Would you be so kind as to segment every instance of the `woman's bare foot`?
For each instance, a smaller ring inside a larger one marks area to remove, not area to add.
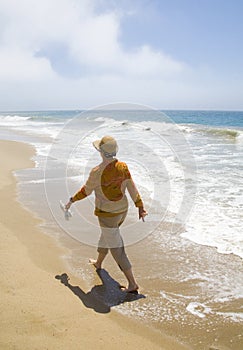
[[[122,289],[124,292],[129,293],[138,293],[139,286],[136,284],[129,284],[128,287],[123,289],[122,287]]]
[[[101,265],[97,263],[97,260],[90,258],[89,261],[89,263],[93,265],[96,269],[101,269]]]

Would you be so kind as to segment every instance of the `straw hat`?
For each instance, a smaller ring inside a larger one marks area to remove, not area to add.
[[[111,157],[115,156],[118,150],[118,146],[116,141],[113,137],[109,136],[103,136],[101,140],[97,140],[93,142],[93,146],[100,152],[103,152],[106,157]]]

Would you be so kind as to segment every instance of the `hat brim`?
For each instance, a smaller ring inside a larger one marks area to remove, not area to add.
[[[93,146],[94,146],[96,150],[101,151],[100,146],[100,141],[102,140],[97,140],[93,142]]]

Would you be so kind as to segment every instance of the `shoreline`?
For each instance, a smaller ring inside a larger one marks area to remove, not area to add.
[[[69,271],[61,256],[65,254],[65,249],[58,246],[53,238],[43,233],[38,226],[41,222],[17,201],[17,181],[13,174],[15,170],[33,167],[34,163],[31,159],[35,152],[34,148],[27,144],[13,141],[0,141],[0,155],[2,162],[2,169],[0,175],[0,186],[1,196],[0,209],[2,214],[0,223],[1,235],[1,270],[3,275],[1,281],[1,309],[4,316],[1,320],[0,345],[5,349],[41,349],[45,348],[58,349],[89,349],[93,348],[102,349],[120,349],[123,345],[127,349],[142,348],[140,349],[180,350],[189,348],[179,343],[174,339],[155,331],[112,310],[107,314],[98,313],[82,304],[78,298],[72,295],[68,289],[55,279],[55,276],[67,272],[71,279],[71,285],[87,290],[86,283]]]

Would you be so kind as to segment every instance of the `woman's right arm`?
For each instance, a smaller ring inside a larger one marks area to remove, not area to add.
[[[96,178],[94,170],[92,170],[89,175],[89,177],[85,184],[82,187],[74,196],[70,198],[68,203],[66,204],[65,208],[68,210],[74,202],[84,199],[92,193],[96,186]]]

